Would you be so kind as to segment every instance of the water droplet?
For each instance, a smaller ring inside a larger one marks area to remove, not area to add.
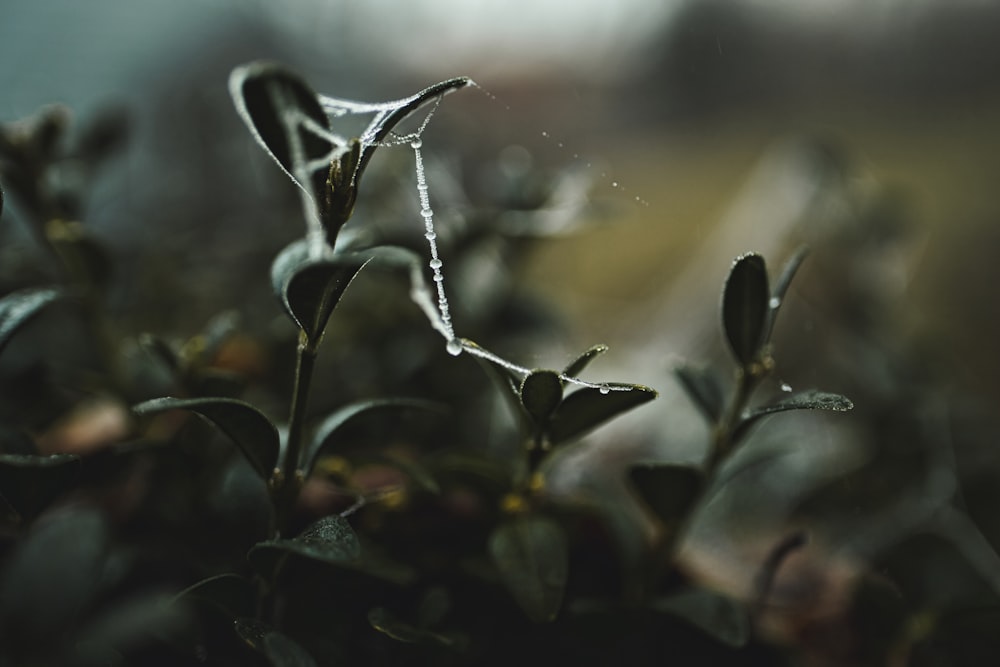
[[[453,356],[457,356],[461,354],[463,350],[463,345],[460,339],[456,338],[452,338],[446,343],[446,348],[447,352]]]
[[[610,386],[606,384],[602,384],[599,388],[599,392],[603,395],[608,395],[611,391],[611,390]]]
[[[772,309],[778,309],[781,304],[781,299],[777,297],[772,297],[769,302],[769,307]]]
[[[435,259],[430,260],[429,265],[431,269],[440,269],[444,263],[439,259],[435,258]]]
[[[425,209],[427,208],[420,210],[420,214],[425,218],[429,218],[433,217],[433,211],[430,209]]]
[[[548,138],[549,136],[548,132],[546,131],[542,131],[541,134],[542,137]]]
[[[437,237],[436,233],[432,231],[429,231],[424,235],[427,240],[432,241],[436,239]]]
[[[619,187],[619,183],[617,181],[613,181],[611,185],[613,186],[611,187],[617,188]]]
[[[442,282],[444,278],[444,276],[440,273],[435,273],[432,279],[436,282]]]
[[[788,393],[792,392],[793,388],[788,384],[784,382],[783,381],[780,385],[781,392],[782,391]]]
[[[422,146],[422,141],[423,140],[418,137],[411,141],[411,144],[410,144],[413,149],[420,149]]]

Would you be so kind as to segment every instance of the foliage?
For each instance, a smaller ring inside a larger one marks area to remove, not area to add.
[[[806,251],[796,251],[772,284],[764,257],[751,252],[735,259],[722,292],[722,334],[735,364],[730,377],[712,367],[678,365],[674,375],[691,402],[665,408],[655,389],[630,382],[590,382],[579,377],[609,348],[596,344],[559,369],[521,367],[454,333],[443,289],[429,287],[420,250],[387,242],[368,246],[346,231],[376,149],[410,143],[420,164],[421,132],[444,95],[471,84],[464,77],[445,81],[396,102],[370,106],[376,117],[359,138],[335,136],[329,115],[339,102],[317,94],[298,75],[272,63],[255,63],[236,69],[229,84],[235,105],[251,134],[299,189],[305,232],[274,258],[269,282],[297,340],[278,335],[259,346],[294,347],[294,368],[245,378],[219,363],[240,339],[224,319],[182,344],[146,332],[125,334],[108,305],[110,254],[80,221],[90,174],[122,143],[121,119],[99,121],[67,149],[68,112],[56,107],[0,131],[0,178],[56,268],[55,286],[12,291],[0,300],[0,353],[28,343],[29,333],[69,321],[92,348],[80,368],[94,368],[66,402],[52,403],[53,387],[24,385],[27,399],[53,407],[33,422],[5,410],[0,450],[0,493],[5,511],[0,559],[0,664],[326,665],[331,664],[660,664],[680,654],[696,664],[782,664],[816,655],[850,664],[888,664],[955,641],[997,617],[998,572],[993,551],[971,523],[949,506],[955,480],[927,482],[933,504],[896,537],[863,554],[872,563],[887,563],[888,578],[873,565],[843,585],[851,602],[828,625],[862,619],[876,629],[853,630],[850,647],[816,647],[811,637],[767,635],[783,593],[781,571],[812,545],[805,531],[791,531],[749,566],[757,571],[751,592],[726,591],[684,566],[683,547],[702,511],[726,493],[768,417],[793,411],[851,411],[850,399],[817,389],[766,396],[776,368],[776,323]],[[631,460],[622,480],[638,501],[626,509],[599,494],[561,494],[552,485],[561,461],[581,452],[591,434],[648,403],[662,413],[693,407],[708,422],[703,462]],[[335,382],[317,362],[343,301],[365,269],[403,271],[415,302],[444,340],[445,355],[419,331],[390,336],[363,318],[355,326],[350,353],[373,361],[395,346],[408,345],[393,376],[408,395],[341,398]],[[483,306],[477,329],[497,341],[510,326],[510,303]],[[622,533],[644,516],[651,531],[640,558],[632,561]],[[921,587],[930,567],[961,572],[965,589]],[[803,518],[836,504],[837,494],[820,489],[803,502]],[[443,283],[433,226],[429,223],[431,283]],[[493,427],[492,398],[508,405],[512,428]],[[501,237],[504,229],[486,220],[466,238]],[[60,441],[47,436],[67,422],[80,428]],[[89,178],[54,179],[69,168]],[[87,429],[110,419],[111,430]],[[399,129],[422,118],[415,132]]]

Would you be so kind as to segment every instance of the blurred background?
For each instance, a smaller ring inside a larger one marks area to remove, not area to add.
[[[993,295],[993,250],[1000,246],[999,203],[993,193],[999,163],[1000,49],[994,38],[1000,7],[987,0],[652,0],[508,2],[300,0],[258,1],[204,0],[152,3],[4,0],[0,37],[0,118],[16,120],[51,102],[65,103],[82,120],[109,106],[123,106],[130,117],[131,139],[126,152],[94,186],[89,222],[138,262],[161,263],[163,272],[207,277],[221,299],[243,282],[214,271],[219,262],[264,260],[298,231],[295,221],[279,228],[261,213],[260,201],[287,199],[288,190],[248,141],[228,99],[225,80],[233,65],[260,58],[284,61],[326,95],[369,100],[395,99],[435,81],[464,73],[482,87],[449,98],[434,126],[441,156],[454,149],[467,160],[495,158],[512,145],[545,169],[572,171],[586,180],[613,225],[598,226],[532,250],[524,279],[557,297],[563,309],[584,324],[582,338],[615,342],[638,320],[657,325],[687,317],[688,301],[666,289],[688,271],[687,290],[716,290],[734,254],[757,249],[775,263],[783,258],[792,218],[807,215],[809,190],[823,177],[816,160],[838,162],[844,176],[895,191],[914,234],[904,270],[893,273],[902,327],[937,340],[959,378],[994,395],[1000,390],[1000,356],[990,353],[1000,331],[1000,307]],[[441,186],[435,204],[440,211],[463,206]],[[684,355],[691,340],[678,334],[673,351]],[[194,319],[205,318],[219,303],[196,307]],[[257,203],[242,201],[244,186],[258,191]],[[175,238],[178,256],[165,257]],[[730,232],[715,232],[728,219]]]

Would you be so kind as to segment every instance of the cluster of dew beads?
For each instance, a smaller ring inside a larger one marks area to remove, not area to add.
[[[432,272],[432,278],[436,286],[438,312],[443,330],[447,340],[446,350],[451,354],[456,356],[462,353],[463,347],[462,343],[455,335],[444,285],[443,262],[440,258],[437,245],[437,236],[434,226],[434,214],[430,204],[425,170],[421,152],[422,142],[419,136],[412,140],[410,145],[414,152],[417,189],[420,205],[420,214],[424,220],[425,234],[428,243],[430,259],[428,264]]]

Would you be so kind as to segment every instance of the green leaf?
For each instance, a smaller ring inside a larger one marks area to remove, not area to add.
[[[742,420],[734,432],[734,439],[737,439],[762,418],[777,413],[795,410],[823,410],[839,412],[850,411],[854,406],[851,400],[839,394],[824,392],[817,390],[809,390],[785,396],[776,402],[751,410]]]
[[[30,519],[36,516],[43,510],[57,497],[68,490],[76,479],[80,470],[80,457],[72,454],[56,454],[47,456],[22,454],[0,454],[0,493],[10,506],[24,519]]]
[[[672,615],[688,622],[722,643],[732,647],[742,647],[750,640],[750,621],[746,610],[729,598],[711,591],[699,588],[686,588],[666,596],[654,599],[649,605],[653,610]]]
[[[793,279],[809,252],[809,248],[803,245],[798,248],[789,260],[785,264],[779,277],[773,288],[769,305],[766,339],[770,338],[778,313],[784,302],[788,290]]]
[[[31,530],[5,558],[5,567],[0,573],[0,626],[4,634],[4,648],[9,649],[14,642],[29,646],[38,641],[49,641],[63,634],[87,606],[96,592],[104,567],[109,535],[107,522],[102,514],[91,508],[80,506],[52,511],[33,524]]]
[[[731,349],[738,362],[745,367],[753,363],[765,341],[766,329],[770,306],[770,296],[765,261],[760,255],[749,253],[738,258],[732,267],[724,289],[722,310],[724,330]]]
[[[149,415],[175,409],[181,409],[193,412],[206,419],[229,437],[239,448],[256,472],[266,481],[270,479],[277,464],[280,448],[280,439],[274,424],[256,408],[249,404],[235,399],[214,397],[186,399],[165,397],[147,401],[133,407],[133,411],[140,416]]]
[[[317,663],[313,657],[302,646],[285,635],[277,632],[269,632],[263,636],[263,652],[274,667],[316,667]]]
[[[519,392],[521,403],[537,424],[542,425],[555,410],[561,401],[563,394],[563,384],[558,373],[548,370],[536,370],[527,375],[521,385]]]
[[[36,288],[23,290],[9,294],[0,299],[0,352],[7,345],[12,337],[20,327],[37,314],[42,308],[61,296],[60,292],[54,289]]]
[[[599,344],[593,346],[581,355],[566,367],[563,374],[570,377],[577,377],[594,359],[608,351],[608,346],[603,344]]]
[[[362,151],[358,169],[359,174],[364,170],[372,155],[375,148],[394,130],[396,126],[417,110],[430,102],[435,102],[447,94],[471,84],[472,80],[467,77],[456,77],[438,83],[428,87],[413,95],[393,103],[390,109],[380,112],[362,135]]]
[[[351,282],[369,260],[358,253],[317,257],[311,255],[309,242],[300,239],[286,247],[276,258],[271,267],[271,280],[274,291],[286,312],[314,345],[320,340],[330,316]]]
[[[657,397],[657,392],[651,388],[640,385],[621,383],[607,383],[606,390],[587,387],[578,390],[566,396],[549,419],[548,435],[553,444],[561,444],[580,437],[620,414],[653,400]]]
[[[279,568],[283,559],[292,554],[327,563],[340,564],[356,561],[360,558],[360,544],[356,534],[346,519],[338,515],[332,515],[323,518],[309,526],[299,535],[292,539],[279,539],[262,542],[252,547],[248,554],[248,558],[256,570],[266,576],[273,576]]]
[[[279,165],[287,175],[315,199],[325,188],[328,175],[326,169],[317,169],[308,174],[307,163],[328,160],[333,148],[328,138],[330,131],[329,121],[315,92],[298,76],[277,64],[264,62],[254,62],[234,69],[229,80],[230,91],[238,113],[257,141]],[[320,129],[320,133],[305,128],[305,122],[311,123]]]
[[[670,533],[675,532],[690,514],[706,486],[704,472],[699,468],[687,465],[669,463],[640,463],[630,467],[628,472],[629,480],[640,497],[661,521]]]
[[[530,619],[538,624],[555,620],[561,606],[568,577],[568,548],[566,536],[561,525],[548,517],[524,514],[500,525],[491,536],[489,543],[489,551],[507,588]]]
[[[698,368],[685,364],[674,368],[674,372],[684,390],[706,418],[710,424],[718,423],[722,417],[725,401],[722,387],[717,376],[712,370],[705,368]]]
[[[356,417],[384,409],[413,409],[439,413],[445,412],[442,405],[431,401],[411,398],[388,398],[356,401],[342,406],[326,417],[316,429],[314,436],[303,452],[301,466],[308,476],[321,455],[334,444],[334,436],[337,430]]]
[[[310,654],[299,644],[285,635],[276,631],[266,623],[253,618],[239,618],[234,621],[234,629],[237,635],[251,648],[266,656],[273,667],[313,667],[317,664]]]
[[[381,607],[375,607],[368,614],[368,619],[371,626],[379,632],[399,642],[426,645],[434,645],[448,647],[454,647],[463,643],[459,638],[450,635],[440,634],[416,627],[401,620],[389,611]]]
[[[228,573],[207,578],[198,582],[178,593],[173,599],[175,603],[190,599],[207,602],[215,606],[228,616],[232,618],[252,615],[254,611],[255,595],[252,585],[248,580],[236,574]]]

